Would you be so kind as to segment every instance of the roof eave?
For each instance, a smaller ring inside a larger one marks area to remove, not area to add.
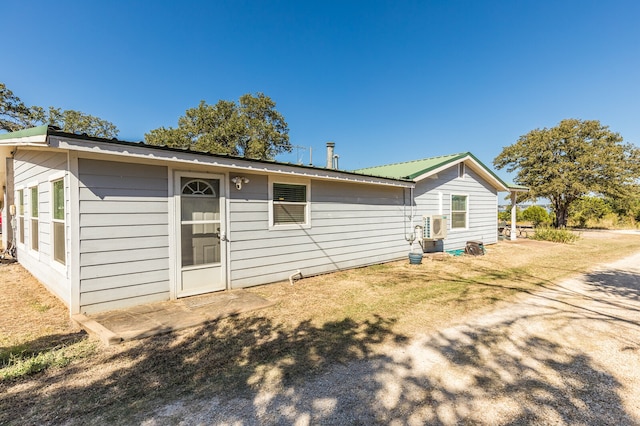
[[[4,134],[0,134],[0,145],[13,145],[18,146],[34,144],[42,145],[47,143],[48,133],[48,126],[41,126],[33,128],[25,129],[18,131]]]
[[[79,137],[75,135],[67,135],[54,133],[49,140],[50,147],[69,150],[123,156],[150,160],[167,161],[223,167],[229,169],[235,169],[257,173],[271,173],[320,179],[410,188],[416,186],[413,181],[379,177],[322,168],[304,166],[275,162],[263,161],[223,155],[218,155],[178,149],[171,149],[139,143],[91,139]]]
[[[497,190],[500,191],[507,191],[508,189],[507,185],[471,153],[467,152],[456,157],[454,157],[444,162],[433,168],[426,171],[422,171],[418,176],[414,177],[414,181],[418,182],[435,175],[444,170],[462,162],[468,162],[472,165],[472,169],[479,174]]]
[[[529,192],[530,190],[531,189],[526,187],[520,186],[518,186],[507,184],[507,190],[510,192]]]
[[[412,179],[417,182],[430,177],[436,175],[440,172],[458,163],[465,158],[465,155],[460,155],[446,160],[430,168],[422,170],[409,176]]]

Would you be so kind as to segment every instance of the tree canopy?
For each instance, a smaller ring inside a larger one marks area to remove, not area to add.
[[[515,182],[530,188],[527,198],[547,198],[551,201],[556,218],[556,226],[566,226],[570,204],[588,194],[598,194],[615,198],[631,197],[638,194],[638,180],[640,176],[640,149],[632,144],[624,143],[623,138],[596,120],[565,119],[553,128],[535,129],[520,137],[515,144],[505,147],[494,161],[494,166],[500,169],[506,167],[508,172],[517,171]]]
[[[50,125],[55,126],[66,132],[73,133],[85,133],[90,136],[109,138],[115,138],[118,133],[117,127],[110,122],[75,110],[61,110],[60,108],[50,107],[46,109],[39,106],[28,106],[3,83],[0,83],[0,130],[11,132],[26,128],[42,125]]]
[[[262,92],[255,95],[247,94],[241,96],[238,103],[221,99],[214,106],[201,101],[197,107],[188,109],[184,115],[178,119],[178,127],[160,127],[145,134],[145,141],[150,144],[190,149],[197,151],[240,156],[256,159],[273,159],[277,154],[291,151],[288,133],[288,126],[282,115],[275,109],[276,103]]]

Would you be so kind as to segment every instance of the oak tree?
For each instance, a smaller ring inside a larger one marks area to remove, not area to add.
[[[32,127],[36,125],[33,120],[31,110],[9,89],[8,89],[4,83],[0,83],[0,130],[11,132],[19,130],[23,128]]]
[[[494,159],[494,164],[498,169],[507,168],[508,172],[516,172],[515,182],[530,189],[526,198],[548,198],[551,202],[555,216],[555,225],[562,227],[566,225],[571,204],[585,195],[600,195],[616,198],[623,198],[637,196],[638,184],[640,177],[640,149],[632,144],[624,142],[620,134],[613,132],[596,120],[565,119],[553,128],[535,129],[520,137],[516,143],[507,147]]]
[[[66,132],[84,134],[91,136],[107,138],[115,138],[118,134],[117,127],[111,122],[74,110],[61,110],[60,108],[50,107],[46,109],[39,106],[28,106],[4,84],[0,82],[0,130],[11,132],[26,128],[42,125],[50,125],[55,126]]]
[[[233,155],[256,159],[273,159],[277,154],[291,151],[288,133],[288,126],[283,116],[275,109],[276,103],[269,97],[261,93],[255,95],[247,94],[240,97],[239,102],[220,100],[214,106],[201,101],[197,107],[186,110],[185,115],[179,118],[177,127],[160,127],[145,134],[145,141],[150,144],[190,149],[196,151]]]

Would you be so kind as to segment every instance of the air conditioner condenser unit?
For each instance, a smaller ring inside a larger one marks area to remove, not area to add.
[[[447,232],[447,216],[443,215],[432,215],[428,216],[423,216],[423,239],[430,240],[435,240],[442,239],[446,238]]]

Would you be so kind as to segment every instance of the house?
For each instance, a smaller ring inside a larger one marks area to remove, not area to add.
[[[497,222],[498,192],[508,191],[512,189],[471,153],[461,153],[357,170],[360,173],[398,179],[407,179],[416,183],[412,191],[412,198],[414,202],[414,215],[417,224],[421,224],[420,220],[436,215],[444,217],[446,221],[446,238],[425,240],[423,244],[425,251],[433,251],[454,250],[464,248],[467,241],[481,241],[485,244],[492,244],[497,242],[498,235]]]
[[[222,290],[235,289],[284,280],[299,271],[306,276],[405,258],[409,248],[405,237],[421,215],[442,214],[451,218],[443,249],[462,248],[466,240],[483,239],[488,245],[497,239],[497,191],[506,189],[503,183],[470,153],[352,172],[333,169],[330,161],[327,168],[260,161],[66,133],[44,126],[0,135],[0,177],[3,190],[3,244],[15,240],[19,262],[70,307],[70,314],[91,313]]]

